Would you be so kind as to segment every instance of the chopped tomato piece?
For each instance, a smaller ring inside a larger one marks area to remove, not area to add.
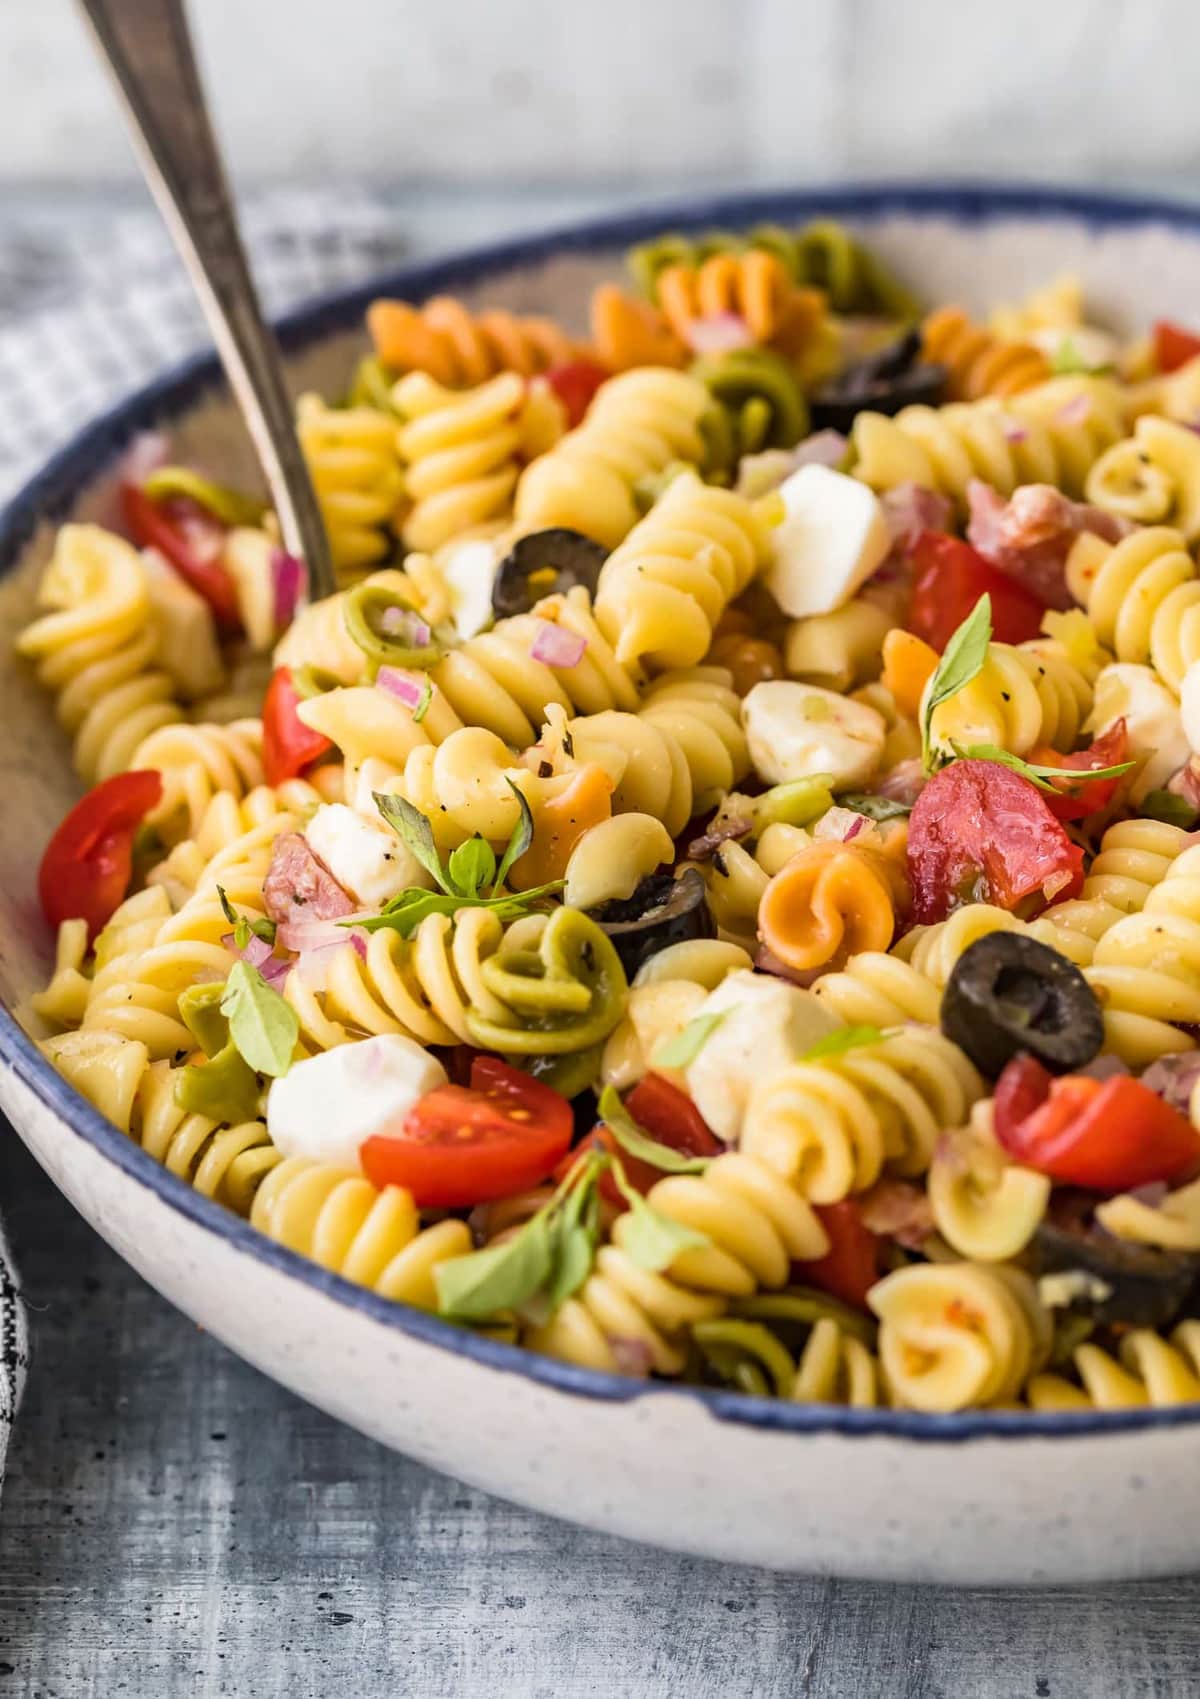
[[[1153,339],[1155,359],[1160,372],[1169,374],[1200,354],[1200,334],[1189,331],[1171,321],[1158,320],[1153,327]]]
[[[925,924],[943,919],[955,908],[973,902],[987,902],[1011,911],[1037,912],[1051,901],[1076,895],[1082,884],[1084,855],[1049,809],[1042,793],[1028,780],[999,763],[976,759],[957,760],[935,775],[919,794],[910,816],[907,849],[908,873],[913,892],[915,923]]]
[[[273,674],[263,703],[263,765],[266,782],[273,786],[299,775],[309,766],[333,748],[330,740],[301,721],[297,712],[300,696],[288,667],[279,667]]]
[[[545,381],[563,405],[566,412],[568,428],[573,428],[581,422],[598,389],[612,374],[597,362],[587,358],[580,358],[550,368],[544,375]]]
[[[912,596],[906,626],[940,653],[985,592],[991,597],[993,636],[998,642],[1017,643],[1038,636],[1047,605],[1010,577],[998,570],[968,543],[942,532],[924,531],[909,552],[914,574]]]
[[[1071,754],[1064,754],[1046,746],[1035,748],[1026,758],[1031,764],[1071,769],[1081,774],[1120,765],[1129,758],[1126,722],[1122,717],[1087,748]],[[1059,821],[1078,821],[1100,812],[1109,806],[1122,782],[1122,775],[1103,779],[1088,780],[1057,779],[1049,781],[1055,788],[1056,795],[1043,794],[1050,810]]]
[[[813,1206],[830,1240],[830,1249],[821,1259],[795,1264],[795,1273],[802,1282],[818,1287],[856,1308],[867,1309],[866,1294],[879,1278],[879,1237],[864,1224],[858,1203],[851,1198],[833,1204]]]
[[[1047,1099],[1054,1076],[1038,1060],[1028,1053],[1021,1053],[1005,1065],[996,1082],[994,1094],[994,1121],[998,1139],[1004,1143],[1002,1130],[1017,1126]]]
[[[85,918],[92,941],[124,898],[130,883],[134,837],[143,819],[162,799],[162,776],[156,771],[129,771],[107,779],[88,792],[63,819],[48,844],[40,864],[38,882],[41,905],[47,921],[55,928],[66,919]]]
[[[493,1056],[479,1055],[472,1065],[470,1087],[447,1084],[424,1095],[405,1116],[402,1125],[366,1139],[359,1152],[365,1174],[376,1186],[397,1185],[407,1188],[420,1208],[467,1208],[524,1190],[547,1178],[568,1148],[574,1126],[570,1102],[560,1094]]]
[[[726,1148],[711,1130],[687,1094],[659,1075],[650,1072],[632,1089],[625,1101],[629,1113],[651,1139],[687,1156],[716,1157]],[[555,1176],[561,1180],[582,1149],[600,1149],[618,1156],[629,1185],[644,1196],[664,1174],[664,1170],[621,1149],[607,1125],[600,1123],[566,1156]],[[610,1172],[602,1175],[599,1187],[602,1197],[619,1212],[629,1207]]]
[[[1024,1058],[1009,1064],[997,1085],[995,1125],[997,1139],[1013,1159],[1062,1183],[1110,1193],[1180,1178],[1200,1166],[1200,1134],[1189,1119],[1136,1079],[1122,1075],[1102,1081],[1081,1074],[1051,1079],[1044,1099],[1024,1115],[1021,1088],[1006,1092],[1001,1113],[1002,1088],[1009,1070],[1023,1068]],[[1025,1086],[1032,1091],[1035,1082],[1025,1069]]]
[[[124,525],[138,548],[152,547],[162,554],[182,578],[208,602],[220,627],[226,632],[240,630],[241,622],[236,587],[218,559],[226,528],[196,503],[184,497],[173,497],[169,501],[155,502],[137,485],[124,483],[120,493]]]

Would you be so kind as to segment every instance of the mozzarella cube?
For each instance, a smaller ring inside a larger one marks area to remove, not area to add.
[[[319,805],[303,833],[311,849],[338,882],[362,907],[378,909],[400,892],[413,886],[428,888],[432,880],[397,833],[380,820],[378,824],[343,803]]]
[[[398,1034],[387,1034],[343,1045],[293,1064],[288,1073],[272,1083],[267,1098],[267,1125],[273,1144],[286,1156],[305,1157],[349,1170],[360,1170],[359,1146],[373,1135],[397,1128],[410,1109],[427,1093],[448,1082],[446,1072],[437,1059],[415,1041]]]
[[[1190,666],[1184,676],[1181,686],[1181,719],[1186,739],[1192,754],[1200,754],[1200,660]]]
[[[497,565],[497,550],[494,540],[473,539],[452,547],[441,562],[441,570],[448,594],[453,622],[460,638],[466,641],[489,627],[493,620],[492,591]]]
[[[821,775],[831,775],[834,788],[849,788],[864,784],[881,760],[888,728],[882,715],[872,707],[821,687],[790,680],[772,680],[755,685],[744,699],[744,722],[751,759],[758,775],[770,785]]]
[[[1145,766],[1135,776],[1129,793],[1132,803],[1140,803],[1150,791],[1164,787],[1168,779],[1187,762],[1192,751],[1178,701],[1151,666],[1121,662],[1104,667],[1095,680],[1093,711],[1084,728],[1098,738],[1119,718],[1125,718],[1131,756],[1147,757]],[[1196,693],[1194,684],[1189,696],[1194,700]]]
[[[814,994],[772,976],[741,969],[730,973],[696,1010],[696,1018],[718,1013],[723,1015],[685,1070],[688,1091],[708,1126],[728,1144],[737,1144],[751,1090],[797,1059],[815,1043],[843,1025]]]
[[[829,613],[844,605],[883,562],[891,547],[891,536],[879,498],[864,482],[821,465],[808,464],[789,476],[778,490],[785,509],[782,521],[770,533],[771,559],[764,582],[786,614],[794,618]]]

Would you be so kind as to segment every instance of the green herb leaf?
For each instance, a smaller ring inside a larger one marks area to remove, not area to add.
[[[252,935],[259,938],[273,946],[276,938],[276,924],[265,916],[251,921],[232,906],[223,887],[218,883],[217,889],[222,911],[232,926],[235,945],[240,951],[246,948]]]
[[[414,723],[420,723],[425,717],[432,701],[433,689],[431,680],[426,676],[423,683],[420,697],[412,712],[412,719]]]
[[[1141,802],[1139,811],[1142,816],[1180,827],[1185,830],[1192,829],[1200,812],[1183,797],[1163,788],[1149,791]]]
[[[286,1074],[291,1065],[299,1030],[297,1014],[280,994],[267,984],[261,973],[243,960],[233,964],[219,1008],[229,1019],[230,1036],[238,1051],[255,1072],[278,1077]]]
[[[485,1320],[504,1309],[515,1308],[529,1301],[549,1279],[553,1263],[553,1239],[547,1211],[540,1211],[514,1237],[504,1243],[440,1263],[434,1272],[440,1313],[459,1320]]]
[[[613,1162],[613,1172],[619,1189],[630,1206],[630,1213],[622,1232],[621,1248],[638,1267],[654,1273],[664,1271],[684,1250],[709,1248],[711,1242],[708,1236],[677,1222],[654,1208],[629,1184],[619,1162]]]
[[[994,761],[1007,767],[1024,777],[1043,791],[1060,794],[1050,781],[1054,779],[1067,779],[1079,786],[1095,780],[1118,777],[1127,772],[1137,764],[1133,761],[1098,769],[1074,769],[1032,764],[998,746],[991,744],[970,745],[961,753],[955,745],[956,752],[968,758]]]
[[[573,1180],[560,1209],[551,1216],[555,1226],[554,1268],[546,1292],[547,1310],[551,1314],[585,1282],[592,1268],[599,1231],[599,1200],[596,1183],[608,1162],[598,1153],[590,1158],[578,1177]]]
[[[683,1027],[680,1032],[657,1048],[651,1060],[654,1067],[684,1068],[694,1060],[715,1029],[720,1025],[730,1011],[726,1009],[696,1016]]]
[[[598,1113],[618,1143],[627,1153],[668,1173],[687,1174],[702,1173],[707,1167],[712,1158],[688,1156],[651,1138],[640,1127],[623,1103],[615,1089],[610,1085],[604,1088],[598,1102]]]
[[[799,1059],[803,1062],[811,1062],[842,1054],[852,1049],[878,1043],[885,1037],[878,1027],[863,1024],[844,1028],[833,1032],[809,1047]]]
[[[477,834],[455,849],[449,858],[448,867],[449,882],[454,890],[469,898],[477,896],[482,886],[493,881],[496,870],[496,858],[489,844]]]
[[[861,793],[844,793],[838,799],[839,805],[879,823],[894,818],[907,817],[911,812],[911,806],[886,797]]]
[[[506,782],[517,801],[520,813],[519,820],[511,836],[496,874],[493,888],[494,892],[502,887],[512,866],[530,847],[534,834],[534,823],[529,805],[524,795],[512,781],[506,778]]]
[[[563,887],[564,881],[560,879],[522,892],[487,898],[461,896],[428,891],[415,887],[409,888],[390,900],[381,915],[337,923],[349,927],[359,927],[368,932],[391,928],[407,938],[427,916],[434,913],[452,915],[464,908],[486,908],[504,922],[521,917],[542,907],[546,898]]]
[[[453,893],[436,846],[431,825],[427,817],[403,797],[389,793],[373,793],[375,805],[382,816],[404,841],[418,862],[434,879],[441,890]]]
[[[986,660],[992,631],[990,595],[985,594],[980,597],[973,610],[950,637],[937,668],[928,686],[921,729],[924,766],[927,772],[931,769],[930,732],[933,712],[943,702],[959,692],[979,674]]]

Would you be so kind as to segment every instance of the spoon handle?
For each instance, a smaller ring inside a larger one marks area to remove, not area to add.
[[[115,82],[142,170],[189,273],[263,469],[286,549],[307,563],[311,598],[332,594],[336,587],[325,531],[313,487],[299,444],[274,338],[265,325],[240,236],[228,184],[211,124],[190,38],[183,0],[78,0]]]

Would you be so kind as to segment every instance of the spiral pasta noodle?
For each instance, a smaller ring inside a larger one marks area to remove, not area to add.
[[[297,431],[322,512],[333,563],[340,575],[354,576],[392,553],[394,528],[402,506],[403,484],[397,451],[395,419],[387,412],[364,406],[341,409],[329,407],[319,395],[309,393],[297,402]]]
[[[163,778],[163,796],[147,820],[167,843],[194,836],[207,808],[220,793],[240,797],[263,784],[261,720],[251,719],[224,725],[171,725],[154,731],[135,748],[129,764],[135,768],[157,770]]]
[[[897,882],[888,863],[879,852],[839,842],[820,842],[799,851],[768,882],[759,901],[757,920],[760,939],[776,958],[795,971],[836,966],[862,950],[887,950],[895,931]]]
[[[507,371],[529,378],[575,358],[583,351],[553,319],[544,316],[518,315],[495,309],[474,314],[459,298],[439,295],[418,308],[400,300],[378,299],[367,309],[367,325],[379,360],[397,374],[419,370],[447,388],[470,388]]]
[[[1068,585],[1086,609],[1100,642],[1122,661],[1151,664],[1176,694],[1189,665],[1200,657],[1200,578],[1182,532],[1158,526],[1142,529],[1112,546],[1092,534],[1085,534],[1073,548],[1067,564]]]
[[[1019,755],[1026,755],[1038,744],[1070,751],[1093,705],[1092,685],[1060,644],[1048,639],[1036,639],[1018,646],[991,642],[980,673],[947,700],[934,707],[930,719],[930,745],[948,755],[974,744],[990,744]]]
[[[966,1055],[935,1029],[913,1027],[893,1030],[877,1041],[810,1062],[797,1062],[761,1083],[751,1094],[742,1134],[742,1148],[785,1175],[803,1194],[818,1203],[831,1203],[872,1186],[888,1163],[898,1173],[919,1174],[928,1168],[940,1129],[961,1124],[984,1090],[978,1074]]]
[[[679,367],[686,363],[688,352],[657,307],[630,295],[615,284],[599,284],[592,294],[589,311],[593,345],[602,363],[614,373],[646,366]]]
[[[1200,1401],[1200,1322],[1192,1319],[1180,1323],[1167,1339],[1148,1329],[1135,1329],[1124,1335],[1115,1355],[1088,1341],[1073,1352],[1073,1363],[1079,1385],[1058,1374],[1035,1374],[1025,1391],[1030,1408],[1040,1411],[1089,1409],[1120,1410],[1150,1406],[1160,1408]]]
[[[1193,431],[1182,424],[1147,414],[1138,419],[1132,436],[1110,448],[1093,466],[1086,483],[1087,500],[1126,519],[1144,524],[1162,524],[1178,530],[1190,546],[1200,538],[1200,446]]]
[[[1194,1040],[1179,1028],[1200,1022],[1200,858],[1192,847],[1176,857],[1162,880],[1149,891],[1139,912],[1128,914],[1109,927],[1097,941],[1091,963],[1084,972],[1103,1009],[1107,1048],[1135,1067],[1145,1066],[1158,1056],[1194,1047]]]
[[[1044,355],[1028,342],[1001,340],[970,319],[960,307],[945,306],[928,315],[921,324],[922,353],[925,360],[945,366],[948,374],[947,397],[953,401],[974,401],[989,396],[1012,397],[1050,378],[1050,367]]]

